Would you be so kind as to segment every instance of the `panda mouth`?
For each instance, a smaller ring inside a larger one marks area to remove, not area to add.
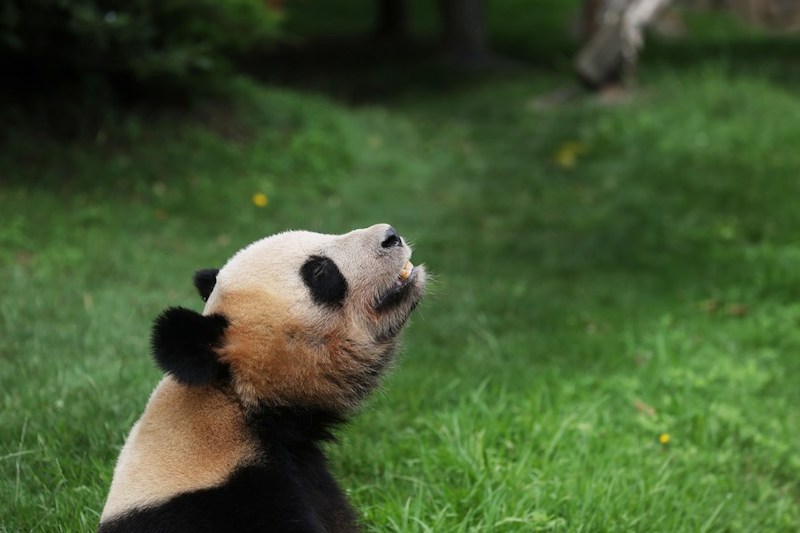
[[[400,274],[399,274],[397,282],[400,283],[405,282],[410,277],[414,270],[414,265],[410,261],[406,261],[406,262]]]
[[[376,311],[384,311],[402,303],[410,292],[413,285],[417,277],[417,268],[409,261],[407,261],[397,278],[389,288],[377,298],[375,305]]]

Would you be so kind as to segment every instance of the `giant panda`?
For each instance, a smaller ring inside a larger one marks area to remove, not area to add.
[[[194,283],[206,303],[202,314],[180,307],[166,309],[153,323],[152,347],[156,363],[165,373],[120,451],[98,532],[242,532],[251,531],[344,532],[359,530],[358,516],[327,468],[322,444],[333,439],[332,432],[377,385],[394,358],[400,332],[425,292],[426,270],[410,263],[411,249],[391,225],[381,224],[335,236],[295,230],[264,238],[240,250],[219,270],[197,271]]]

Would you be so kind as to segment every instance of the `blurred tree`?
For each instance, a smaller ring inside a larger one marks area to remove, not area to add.
[[[11,83],[16,82],[24,88],[44,87],[61,82],[110,86],[114,92],[135,84],[139,89],[160,86],[195,92],[219,74],[229,69],[231,55],[262,43],[269,43],[277,36],[281,12],[258,0],[4,0],[0,13],[0,65]]]
[[[727,0],[730,7],[747,21],[774,30],[795,30],[800,29],[800,1],[796,0]]]
[[[490,52],[485,25],[485,6],[483,0],[439,0],[445,56],[447,60],[457,65],[467,67],[477,67],[487,64],[490,58]]]
[[[408,36],[409,24],[409,13],[407,0],[377,0],[377,10],[375,27],[377,36],[391,38],[405,38]]]
[[[583,5],[582,22],[585,32],[585,43],[574,62],[578,76],[587,87],[598,90],[621,85],[635,70],[639,53],[643,45],[643,32],[672,0],[585,0]]]
[[[438,0],[441,30],[445,59],[452,64],[469,68],[479,67],[487,64],[491,56],[485,26],[485,9],[484,0]],[[408,0],[377,0],[376,35],[383,37],[402,38],[408,35],[409,19]]]
[[[646,28],[655,23],[673,0],[584,0],[580,20],[581,32],[584,38],[584,44],[575,61],[575,69],[582,82],[591,89],[601,90],[620,86],[635,73],[640,50],[643,46],[643,35]],[[800,29],[800,0],[681,0],[682,4],[701,9],[724,9],[733,11],[749,22],[774,30],[787,31]]]

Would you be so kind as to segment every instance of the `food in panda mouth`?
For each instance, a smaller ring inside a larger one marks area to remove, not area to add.
[[[410,261],[407,261],[404,266],[403,269],[400,274],[399,279],[400,281],[404,281],[408,279],[410,276],[413,270],[414,266]]]

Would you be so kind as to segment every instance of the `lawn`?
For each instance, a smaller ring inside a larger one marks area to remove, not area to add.
[[[332,466],[371,531],[796,531],[800,522],[800,213],[800,41],[760,36],[733,23],[702,33],[706,19],[682,42],[653,45],[645,59],[640,90],[624,105],[608,106],[584,96],[559,106],[538,106],[541,97],[569,83],[569,42],[556,39],[544,55],[542,36],[562,33],[565,21],[531,14],[523,2],[507,1],[492,13],[499,50],[535,65],[489,74],[445,75],[424,64],[376,67],[292,81],[292,88],[232,77],[229,98],[157,115],[123,111],[111,113],[93,135],[66,141],[20,125],[0,151],[0,263],[4,276],[0,315],[0,531],[89,531],[96,527],[118,451],[160,375],[147,353],[150,322],[166,306],[202,307],[190,283],[193,270],[220,265],[238,248],[264,235],[294,227],[336,233],[386,220],[415,243],[415,262],[426,263],[436,279],[406,335],[404,356],[383,389],[340,435],[341,444],[331,449]],[[394,87],[357,103],[341,95],[340,87]],[[296,21],[298,32],[313,29],[313,17]],[[252,201],[257,192],[269,198],[263,208]]]

